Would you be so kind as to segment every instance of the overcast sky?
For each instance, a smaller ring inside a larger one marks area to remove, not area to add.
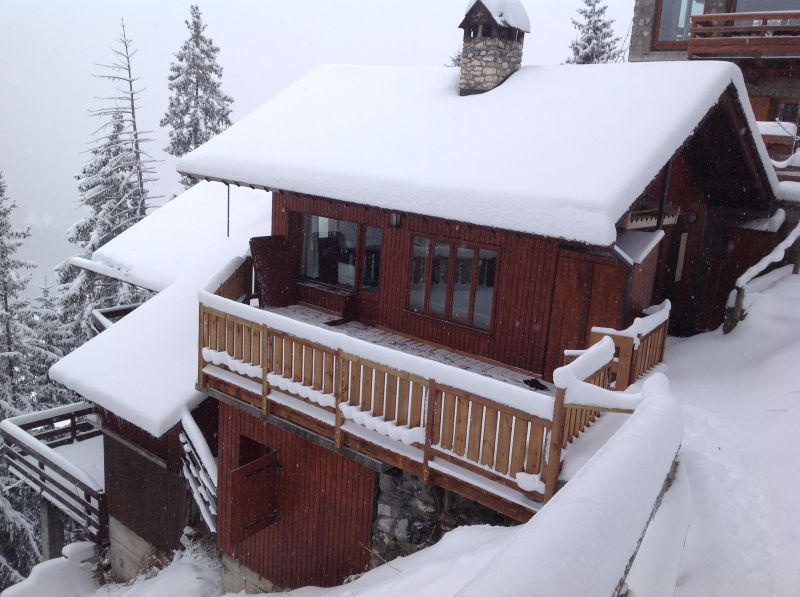
[[[24,254],[39,266],[32,285],[32,292],[46,280],[53,282],[52,267],[77,251],[65,241],[66,228],[79,217],[74,176],[80,169],[92,133],[101,123],[87,114],[100,104],[93,98],[110,94],[109,82],[91,76],[98,70],[94,65],[111,59],[110,47],[119,36],[120,18],[125,17],[128,33],[138,51],[133,66],[143,88],[139,126],[152,131],[148,152],[157,159],[159,180],[150,193],[167,197],[181,190],[174,168],[175,160],[163,151],[168,133],[157,125],[167,105],[167,76],[172,55],[188,35],[184,23],[188,16],[190,1],[138,0],[0,0],[0,168],[8,185],[8,193],[17,203],[16,224],[32,226],[33,237],[26,243]],[[457,29],[467,0],[200,0],[207,33],[221,49],[219,60],[224,69],[223,89],[234,98],[233,120],[242,117],[318,64],[335,63],[440,66],[460,45],[461,30]],[[525,37],[524,64],[558,64],[568,56],[568,44],[576,36],[570,22],[582,0],[523,0],[532,22],[532,34]],[[635,0],[609,0],[609,13],[621,38],[628,34]]]

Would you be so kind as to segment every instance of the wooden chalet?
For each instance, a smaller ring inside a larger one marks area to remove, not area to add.
[[[54,367],[52,376],[93,402],[104,434],[106,504],[113,561],[120,576],[131,576],[145,554],[175,546],[183,524],[204,521],[223,554],[223,589],[257,591],[336,584],[368,567],[379,538],[407,536],[380,508],[400,471],[419,492],[436,486],[510,522],[527,520],[563,485],[562,460],[570,459],[570,446],[602,411],[597,405],[572,403],[552,373],[583,354],[564,350],[603,346],[602,367],[575,366],[583,382],[622,391],[662,359],[667,330],[686,335],[720,326],[735,279],[779,243],[783,230],[749,225],[774,215],[777,183],[737,66],[717,62],[521,68],[521,47],[530,24],[517,2],[474,1],[463,19],[465,62],[460,73],[449,69],[326,67],[317,69],[248,117],[180,161],[180,173],[205,180],[121,236],[118,244],[97,257],[114,274],[160,293]],[[595,117],[590,131],[576,114],[593,97]],[[177,235],[172,221],[196,222]]]

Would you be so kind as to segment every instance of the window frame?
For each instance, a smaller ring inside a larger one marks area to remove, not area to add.
[[[660,40],[659,36],[664,0],[657,0],[655,4],[655,12],[653,20],[653,27],[651,33],[651,50],[680,51],[684,51],[688,50],[688,40],[684,41],[670,40]],[[702,14],[707,14],[707,6],[704,5],[704,10]],[[670,2],[675,0],[666,0]],[[691,19],[691,14],[689,18]]]
[[[298,254],[297,272],[296,277],[301,281],[354,293],[360,298],[377,301],[381,292],[380,273],[382,269],[384,241],[386,234],[385,226],[376,226],[357,221],[324,215],[311,211],[300,211],[299,215],[301,224],[299,233],[300,241],[300,250]],[[305,234],[304,219],[305,215],[351,223],[356,226],[355,260],[354,265],[355,269],[354,282],[352,286],[342,284],[323,281],[305,276],[300,273],[303,260],[304,245],[303,240]],[[381,229],[381,249],[379,263],[378,285],[375,291],[363,290],[363,269],[365,260],[366,244],[366,227]]]
[[[419,233],[411,232],[410,237],[407,263],[411,264],[414,257],[413,250],[415,238],[423,238],[429,242],[429,251],[425,268],[424,281],[425,285],[422,309],[417,311],[410,307],[411,275],[411,267],[406,277],[407,283],[405,291],[405,310],[415,314],[434,318],[452,324],[463,326],[482,333],[493,333],[495,324],[495,318],[498,274],[501,251],[498,246],[494,245]],[[484,328],[474,325],[474,314],[479,270],[480,250],[494,251],[496,262],[494,276],[493,294],[489,328]],[[455,286],[454,282],[457,256],[460,248],[473,250],[472,264],[470,270],[470,293],[467,319],[459,319],[452,316],[452,309]],[[444,244],[449,246],[446,296],[443,316],[430,311],[430,295],[436,244]]]

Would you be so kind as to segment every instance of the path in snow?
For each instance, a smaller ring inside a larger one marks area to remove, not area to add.
[[[800,481],[797,477],[800,447],[797,437],[800,420],[800,276],[789,276],[757,298],[747,319],[726,337],[719,331],[673,343],[667,350],[665,372],[671,378],[673,394],[684,405],[686,430],[680,459],[691,481],[693,512],[676,593],[680,597],[714,596],[727,597],[766,595],[777,597],[800,595],[800,511],[795,507],[800,500]]]

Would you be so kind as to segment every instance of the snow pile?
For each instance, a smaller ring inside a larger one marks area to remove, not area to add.
[[[620,430],[503,548],[458,595],[462,596],[507,595],[573,595],[605,597],[612,594],[649,523],[657,499],[680,446],[683,434],[683,421],[680,409],[670,395],[668,380],[660,373],[645,381],[643,392],[646,399]]]
[[[800,203],[800,182],[790,181],[781,181],[779,184],[779,198],[784,201]]]
[[[306,399],[314,403],[324,407],[334,408],[336,404],[336,399],[334,395],[321,392],[303,384],[273,373],[267,375],[267,380],[271,388],[277,388],[283,391]]]
[[[207,290],[200,290],[199,297],[202,304],[258,324],[264,324],[272,329],[337,350],[401,371],[457,388],[468,388],[471,393],[523,411],[545,419],[552,420],[553,408],[553,398],[524,387],[519,387],[478,374],[414,355],[378,345],[350,336],[227,299],[213,294]],[[214,288],[212,283],[205,288]]]
[[[207,347],[202,348],[202,356],[205,362],[208,362],[218,366],[223,365],[232,371],[252,378],[261,379],[263,376],[263,367],[251,364],[235,358],[225,351],[217,351]]]
[[[770,183],[777,188],[777,178],[757,129],[739,68],[728,62],[695,61],[596,65],[526,66],[490,92],[466,97],[458,96],[458,70],[390,67],[327,66],[316,69],[251,114],[179,161],[178,170],[187,174],[304,193],[437,217],[454,218],[470,223],[609,246],[617,239],[616,223],[710,111],[728,86],[734,83]],[[591,98],[594,118],[589,131],[575,113],[585,109],[586,98]],[[476,151],[476,134],[482,146],[492,151]]]
[[[541,494],[545,494],[545,484],[539,474],[532,474],[521,472],[516,474],[515,479],[519,487],[524,491],[533,492],[537,492]]]
[[[757,124],[760,135],[782,136],[793,137],[797,136],[797,125],[792,122],[784,122],[776,120],[774,121],[758,121]]]
[[[773,232],[777,232],[786,220],[786,213],[784,209],[778,208],[773,215],[768,218],[761,218],[752,220],[741,225],[740,228],[758,231]]]
[[[492,16],[497,24],[508,27],[513,27],[526,33],[530,33],[530,21],[527,13],[520,0],[469,0],[466,8],[464,12],[468,13],[479,1],[485,6]]]
[[[386,421],[383,416],[375,416],[370,412],[366,412],[356,406],[345,403],[340,403],[339,408],[346,419],[352,420],[357,424],[374,431],[395,441],[399,441],[407,445],[417,444],[421,444],[425,442],[425,431],[423,427],[415,427],[411,428],[407,425],[400,426],[392,421]]]
[[[163,291],[114,325],[55,364],[50,370],[51,377],[86,398],[158,437],[178,422],[186,409],[193,408],[206,397],[194,389],[197,375],[197,289],[214,273],[219,271],[235,257],[248,254],[249,238],[270,233],[270,196],[262,192],[239,193],[231,188],[231,237],[226,237],[226,191],[223,184],[200,183],[103,246],[103,259],[124,271],[130,280],[153,287],[169,284]]]
[[[95,557],[95,544],[90,542],[80,542],[65,546],[62,551],[64,557],[52,559],[36,565],[27,579],[3,591],[3,597],[87,597],[94,594],[99,586],[93,577],[93,565],[90,561]]]

